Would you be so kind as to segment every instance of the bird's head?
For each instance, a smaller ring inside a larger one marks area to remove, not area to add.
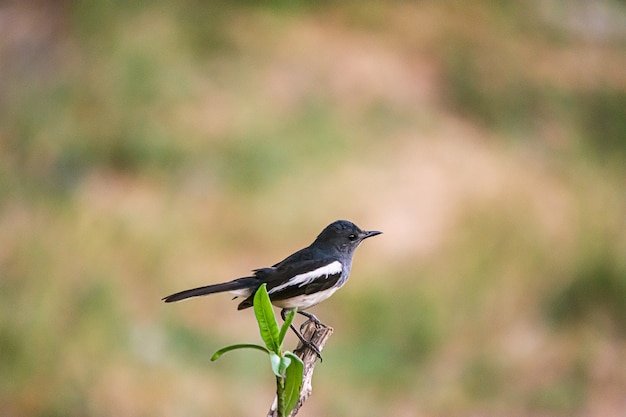
[[[366,231],[362,230],[352,222],[344,220],[337,220],[326,227],[318,236],[313,244],[313,245],[322,247],[324,246],[328,247],[329,246],[339,249],[340,251],[350,253],[354,251],[364,239],[381,234],[383,232],[377,231]]]

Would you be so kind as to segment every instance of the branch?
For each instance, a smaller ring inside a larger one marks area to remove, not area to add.
[[[295,417],[300,408],[312,393],[312,378],[315,366],[318,358],[314,351],[300,342],[294,352],[297,356],[301,358],[304,364],[303,381],[299,400],[289,417]],[[304,338],[310,341],[322,351],[325,344],[333,332],[333,328],[324,325],[318,326],[311,321],[306,321],[301,327],[301,332]],[[277,400],[276,397],[267,415],[269,417],[278,417],[277,406]]]

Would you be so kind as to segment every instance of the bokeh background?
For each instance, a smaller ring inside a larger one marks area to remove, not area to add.
[[[485,2],[443,1],[181,1],[177,2],[69,1],[9,1],[0,3],[0,416],[262,416],[272,402],[274,383],[266,359],[254,352],[236,352],[210,364],[210,354],[226,344],[261,341],[251,311],[239,312],[227,294],[165,306],[160,298],[179,290],[245,275],[250,269],[272,264],[309,243],[329,222],[346,217],[364,228],[385,231],[358,249],[350,283],[313,312],[335,329],[314,379],[314,392],[299,416],[626,416],[626,3],[615,0],[553,0]]]

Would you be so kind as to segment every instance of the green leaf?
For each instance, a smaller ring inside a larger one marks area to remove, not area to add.
[[[237,344],[235,345],[231,345],[220,349],[213,354],[210,360],[215,361],[224,354],[233,350],[245,348],[249,348],[253,349],[260,350],[266,353],[270,353],[268,349],[262,346],[255,344]]]
[[[284,376],[280,373],[280,366],[281,358],[276,353],[272,352],[269,353],[271,366],[272,370],[276,376],[280,377]]]
[[[279,367],[279,371],[281,372],[281,376],[284,376],[286,371],[289,366],[291,362],[291,360],[289,357],[285,356],[284,355],[281,359]]]
[[[292,361],[290,357],[285,356],[281,357],[270,351],[270,360],[272,369],[275,375],[279,377],[284,377],[287,369]]]
[[[278,327],[266,288],[266,284],[262,284],[256,292],[254,297],[253,306],[255,315],[258,323],[261,336],[267,348],[273,352],[280,356],[281,352],[281,345],[279,342],[279,331]]]
[[[283,341],[295,316],[297,309],[295,308],[291,310],[290,310],[286,317],[284,322],[280,330],[279,337],[279,345],[282,346]]]
[[[300,358],[291,352],[285,352],[285,358],[291,359],[290,364],[286,369],[285,380],[285,394],[284,399],[285,415],[287,415],[291,412],[298,402],[302,386],[302,382],[304,367],[304,365]]]

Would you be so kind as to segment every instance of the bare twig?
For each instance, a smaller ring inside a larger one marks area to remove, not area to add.
[[[289,416],[290,417],[296,416],[300,408],[312,393],[312,378],[315,366],[318,358],[314,350],[300,342],[294,353],[301,358],[304,364],[303,381],[299,401]],[[311,321],[306,321],[301,327],[301,332],[304,338],[310,341],[322,351],[326,342],[333,333],[333,328],[322,325],[317,325]],[[276,397],[268,413],[268,417],[278,417]]]

